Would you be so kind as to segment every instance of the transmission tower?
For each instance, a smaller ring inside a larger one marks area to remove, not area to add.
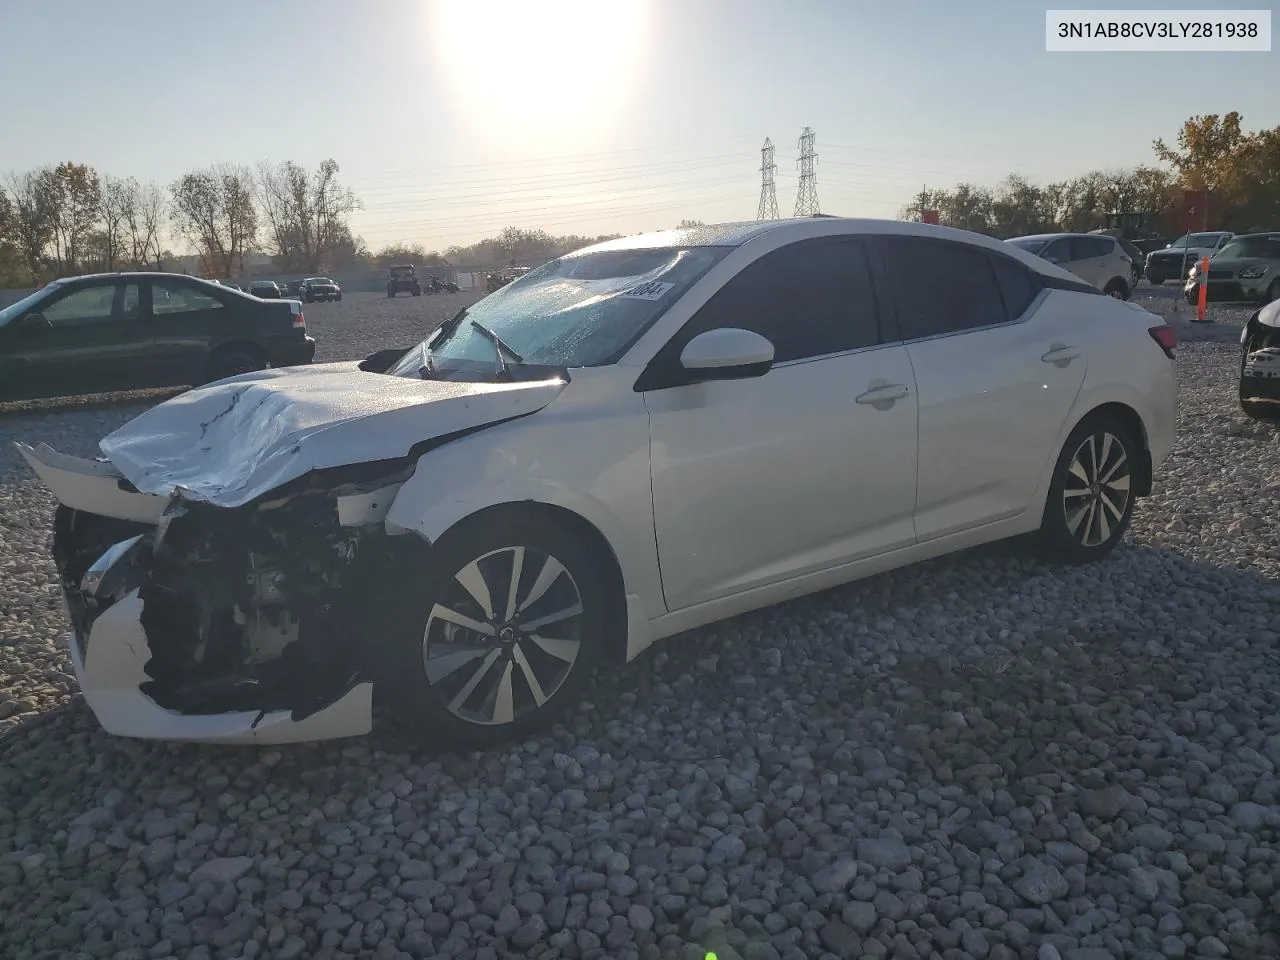
[[[775,147],[767,137],[761,150],[762,160],[761,173],[762,171],[761,190],[757,216],[757,220],[770,220],[779,218],[779,214],[776,195],[775,182],[776,163],[774,159],[775,155]]]
[[[819,214],[820,210],[817,192],[815,162],[817,156],[814,149],[815,141],[815,134],[810,127],[805,127],[797,143],[801,151],[799,159],[800,178],[794,214],[795,217],[805,217]]]

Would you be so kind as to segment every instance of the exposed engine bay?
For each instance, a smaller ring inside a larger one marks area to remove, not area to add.
[[[80,645],[92,643],[92,626],[108,609],[135,593],[142,604],[140,619],[150,656],[140,691],[158,706],[183,715],[289,711],[296,722],[326,708],[373,672],[360,640],[376,590],[393,568],[396,538],[387,533],[382,522],[400,486],[414,468],[383,463],[326,471],[342,481],[317,473],[244,507],[228,508],[174,498],[156,524],[107,518],[62,505],[55,515],[53,553]]]

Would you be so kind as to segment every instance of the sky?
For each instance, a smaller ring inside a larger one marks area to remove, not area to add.
[[[666,228],[686,218],[714,221],[754,219],[760,194],[760,149],[766,136],[776,145],[778,208],[785,217],[795,208],[799,138],[806,125],[815,131],[818,197],[823,213],[893,218],[922,186],[993,185],[1013,171],[1042,183],[1096,169],[1154,162],[1152,140],[1174,141],[1182,121],[1195,114],[1241,111],[1246,129],[1280,126],[1280,52],[1260,53],[1046,53],[1044,4],[990,0],[771,0],[222,0],[217,4],[147,0],[0,0],[0,176],[63,159],[89,163],[102,172],[168,184],[188,170],[213,164],[293,160],[310,168],[331,156],[363,204],[351,224],[371,248],[411,241],[432,249],[473,242],[511,226],[582,236]],[[1133,9],[1144,5],[1095,3],[1091,9]],[[1243,7],[1199,1],[1194,9]]]

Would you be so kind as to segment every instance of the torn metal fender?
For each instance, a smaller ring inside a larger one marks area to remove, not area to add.
[[[144,668],[151,655],[141,623],[142,602],[136,589],[102,613],[93,624],[87,644],[74,631],[69,638],[71,660],[85,700],[106,733],[133,738],[248,745],[286,744],[365,735],[372,730],[372,683],[360,683],[328,707],[296,722],[289,711],[249,711],[207,715],[185,715],[162,708],[140,691],[140,686],[149,680]]]
[[[60,503],[68,507],[110,518],[154,524],[158,522],[169,502],[167,497],[126,491],[119,485],[124,476],[109,463],[78,458],[60,453],[43,443],[32,446],[16,441],[15,446],[39,478],[53,493]]]

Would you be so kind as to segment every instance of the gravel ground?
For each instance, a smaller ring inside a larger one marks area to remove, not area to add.
[[[674,639],[615,677],[603,678],[566,728],[537,741],[479,756],[425,757],[391,730],[357,741],[260,750],[141,743],[105,737],[75,693],[46,543],[52,503],[4,443],[0,453],[0,957],[32,957],[658,957],[825,958],[829,957],[1060,960],[1183,957],[1258,960],[1280,956],[1280,718],[1275,710],[1280,554],[1273,503],[1280,490],[1280,431],[1244,419],[1235,402],[1238,326],[1247,310],[1214,306],[1215,326],[1181,326],[1182,436],[1153,497],[1140,505],[1129,541],[1102,565],[1068,570],[1040,566],[1011,545],[988,547],[789,603]],[[356,298],[307,308],[324,359],[356,356],[418,335],[452,311],[444,300]],[[137,400],[122,407],[71,402],[0,414],[0,439],[43,439],[77,454],[141,409]],[[1138,301],[1168,313],[1172,287]]]

